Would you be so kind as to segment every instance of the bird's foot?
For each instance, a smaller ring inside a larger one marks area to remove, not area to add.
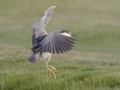
[[[48,67],[50,67],[54,72],[58,72],[57,69],[52,66],[48,65]]]
[[[47,66],[45,66],[53,75],[53,76],[56,80],[56,76],[54,72]]]

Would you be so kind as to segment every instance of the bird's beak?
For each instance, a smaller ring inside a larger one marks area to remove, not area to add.
[[[76,37],[76,35],[75,34],[71,34],[71,36]]]

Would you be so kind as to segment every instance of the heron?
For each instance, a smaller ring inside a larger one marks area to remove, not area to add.
[[[56,68],[52,66],[51,66],[48,64],[51,58],[52,54],[58,54],[66,52],[71,50],[73,47],[75,43],[73,38],[71,37],[76,36],[70,32],[66,30],[56,30],[52,32],[48,33],[47,32],[45,29],[46,26],[50,20],[53,14],[53,10],[57,7],[56,6],[52,6],[50,7],[44,12],[43,16],[34,23],[33,22],[32,29],[32,49],[31,47],[32,54],[28,59],[31,63],[35,63],[37,59],[44,60],[46,60],[46,64],[45,66],[50,72],[50,74],[51,72],[53,76],[56,80],[56,77],[55,72],[58,72]]]

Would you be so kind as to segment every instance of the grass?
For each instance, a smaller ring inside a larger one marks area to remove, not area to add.
[[[0,84],[1,82],[0,89],[3,90],[74,90],[115,90],[120,89],[120,76],[119,78],[120,72],[119,73],[120,66],[120,62],[119,60],[120,56],[117,54],[108,54],[81,52],[76,52],[72,51],[65,54],[55,55],[54,54],[49,64],[55,67],[56,67],[59,72],[57,74],[56,72],[57,79],[55,80],[45,67],[45,61],[40,61],[39,59],[36,63],[32,64],[27,60],[27,59],[31,53],[32,52],[28,49],[24,47],[14,46],[7,46],[1,45],[0,48],[0,58]]]
[[[68,0],[63,0],[59,1],[51,0],[50,1],[44,0],[4,0],[0,0],[0,90],[120,90],[120,71],[119,73],[120,66],[120,34],[119,36],[120,30],[120,18],[119,20],[120,12],[119,13],[120,4],[119,6],[120,0],[103,0],[99,1],[93,0],[74,0],[76,1]],[[63,54],[57,55],[53,55],[53,56],[49,64],[57,68],[57,70],[60,72],[56,73],[57,79],[53,79],[52,75],[50,75],[48,71],[45,67],[45,61],[38,60],[35,64],[31,64],[27,59],[31,53],[30,49],[31,47],[31,25],[38,19],[42,16],[45,10],[49,7],[54,5],[58,7],[54,10],[54,14],[49,24],[47,25],[46,29],[49,33],[54,30],[63,29],[68,30],[77,35],[76,39],[76,43],[73,51]]]

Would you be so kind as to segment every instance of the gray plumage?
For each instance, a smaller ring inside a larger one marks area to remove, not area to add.
[[[46,30],[45,29],[46,26],[50,20],[51,16],[52,18],[53,11],[56,6],[53,6],[47,9],[42,17],[43,18],[41,18],[32,25],[32,31],[33,29],[32,38],[32,45],[33,45],[32,49],[31,49],[33,53],[28,59],[29,61],[33,63],[39,58],[44,60],[45,59],[49,59],[48,61],[48,63],[51,58],[51,54],[59,53],[63,53],[71,50],[73,46],[74,43],[75,45],[74,41],[75,40],[70,37],[74,35],[69,32],[65,30],[57,30],[52,32],[48,34]]]

